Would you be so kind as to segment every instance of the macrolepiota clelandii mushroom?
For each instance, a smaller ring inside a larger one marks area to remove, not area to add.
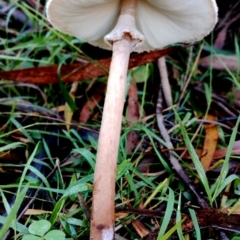
[[[163,48],[168,45],[175,43],[184,42],[190,43],[201,39],[210,33],[217,21],[217,8],[215,0],[49,0],[47,4],[47,16],[52,25],[61,31],[81,39],[93,45],[98,46],[104,49],[110,49],[113,51],[112,60],[110,68],[99,139],[95,170],[91,227],[91,239],[103,239],[108,240],[114,238],[114,220],[115,176],[122,119],[122,115],[126,85],[126,79],[128,66],[129,56],[132,51],[140,52]]]

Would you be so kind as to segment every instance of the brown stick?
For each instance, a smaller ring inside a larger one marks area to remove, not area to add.
[[[60,74],[64,83],[84,80],[107,75],[111,61],[111,58],[106,59],[102,59],[97,61],[98,65],[93,62],[77,63],[67,65],[63,65],[60,70]],[[39,67],[24,69],[5,71],[0,71],[0,78],[13,81],[20,82],[39,84],[51,84],[58,83],[58,79],[57,75],[58,65],[49,66]],[[158,58],[170,53],[175,49],[172,47],[170,48],[137,54],[134,54],[131,56],[128,68],[132,68],[138,66],[156,61]]]

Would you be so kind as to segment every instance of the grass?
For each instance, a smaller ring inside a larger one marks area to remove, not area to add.
[[[101,123],[102,99],[92,111],[90,119],[84,124],[78,124],[80,112],[83,106],[96,91],[98,84],[106,83],[106,77],[93,79],[88,79],[78,83],[77,93],[73,96],[69,93],[72,85],[61,83],[40,85],[10,82],[6,79],[1,79],[0,98],[1,109],[0,122],[0,164],[1,172],[0,191],[2,200],[1,209],[9,213],[8,217],[0,215],[0,223],[4,223],[0,233],[0,239],[4,239],[9,229],[13,229],[9,239],[21,239],[27,232],[30,224],[39,220],[48,220],[51,224],[51,229],[58,229],[66,233],[66,239],[89,239],[89,212],[92,202],[93,178],[97,140],[94,135],[98,130]],[[164,217],[147,217],[143,214],[138,214],[121,212],[116,215],[116,239],[140,239],[140,230],[154,233],[155,239],[168,239],[177,234],[179,239],[210,239],[208,231],[200,227],[197,216],[198,207],[193,195],[176,174],[169,162],[167,144],[163,141],[156,124],[155,110],[159,83],[158,68],[154,62],[145,66],[136,68],[129,72],[128,80],[135,82],[138,91],[139,123],[127,124],[129,107],[126,102],[119,154],[116,188],[116,206],[138,209],[160,210],[165,212]],[[176,105],[175,112],[164,109],[164,120],[174,146],[174,154],[192,180],[198,179],[195,184],[211,207],[218,209],[228,207],[233,214],[239,204],[239,172],[234,173],[229,167],[235,162],[232,153],[235,142],[239,140],[239,118],[236,113],[234,121],[228,121],[228,112],[221,113],[214,97],[214,84],[221,73],[225,73],[235,87],[239,87],[238,74],[226,68],[218,74],[212,68],[202,69],[198,65],[202,52],[213,55],[218,51],[205,42],[175,52],[167,58],[167,62],[171,79],[173,100]],[[93,56],[88,56],[85,52],[86,45],[80,40],[61,34],[49,25],[42,11],[40,1],[36,1],[38,8],[34,10],[24,1],[9,1],[14,4],[5,16],[5,26],[0,28],[0,67],[2,71],[41,66],[69,64],[87,59],[93,61],[99,58],[103,58],[110,53],[99,51]],[[205,172],[201,164],[196,149],[202,149],[205,137],[203,118],[211,113],[219,120],[223,120],[222,125],[216,122],[219,134],[218,148],[228,147],[224,161],[219,160],[211,165],[220,166],[220,170]],[[41,190],[26,214],[17,221],[16,214],[29,189]],[[126,153],[127,136],[133,131],[137,133],[138,140],[132,153]],[[66,108],[65,101],[74,112],[70,119],[73,123],[71,129],[67,131],[63,116]],[[195,232],[183,233],[185,216],[191,216]],[[27,20],[16,27],[13,13],[23,12]],[[43,162],[47,166],[44,172],[33,167],[32,162]],[[231,240],[240,237],[238,233],[227,233]],[[235,39],[235,54],[239,57],[239,45]],[[181,155],[186,149],[190,154],[191,160]],[[132,224],[135,220],[142,224],[139,230]],[[89,138],[77,128],[84,128],[90,136]],[[184,87],[188,78],[191,80],[183,95]],[[28,175],[30,169],[39,181]],[[197,85],[203,90],[203,94],[197,90]],[[12,204],[12,196],[16,196],[16,201]],[[175,222],[170,221],[176,213]],[[225,103],[231,107],[230,100]],[[191,209],[186,207],[190,201]],[[224,192],[229,192],[227,198]],[[144,166],[148,170],[141,170]],[[239,114],[239,108],[235,111]]]

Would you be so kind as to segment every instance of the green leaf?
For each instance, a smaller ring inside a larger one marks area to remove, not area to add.
[[[55,205],[53,210],[52,213],[51,218],[50,216],[50,221],[52,225],[53,225],[58,217],[58,216],[60,212],[61,211],[66,199],[65,198],[61,198]]]
[[[51,223],[49,221],[45,220],[41,220],[37,221],[34,221],[29,227],[29,232],[32,234],[36,235],[41,236],[41,237],[45,235],[47,231],[51,228]]]
[[[74,194],[78,194],[79,192],[83,192],[89,190],[89,185],[86,183],[81,183],[77,182],[77,183],[72,186],[71,186],[65,190],[65,192],[63,196],[62,197],[62,198],[70,196]]]
[[[2,201],[4,205],[6,211],[9,215],[9,213],[11,210],[11,208],[5,196],[3,191],[0,189],[0,194],[2,198]]]
[[[78,153],[82,155],[87,161],[92,168],[93,170],[95,167],[95,155],[87,149],[83,148],[76,148],[78,149],[73,149],[72,153]]]
[[[147,82],[145,81],[149,78],[150,74],[150,71],[147,69],[150,68],[146,65],[142,65],[142,66],[137,67],[132,70],[132,77],[136,83],[138,83]]]
[[[14,222],[16,218],[16,215],[20,207],[23,200],[26,195],[28,189],[28,185],[26,185],[26,187],[21,190],[17,196],[16,200],[8,216],[7,216],[3,226],[1,230],[0,231],[0,239],[4,239],[4,237],[9,228],[9,227],[14,226]]]
[[[181,222],[182,224],[182,216],[181,209],[182,203],[181,205],[182,201],[182,194],[180,191],[179,196],[177,207],[176,220],[176,222]],[[185,240],[181,225],[177,228],[177,232],[179,240]]]
[[[212,198],[210,188],[207,177],[202,165],[196,152],[188,135],[184,125],[177,112],[175,109],[173,109],[175,114],[176,119],[180,126],[180,129],[183,136],[184,141],[190,155],[195,166],[197,172],[199,176],[207,194],[209,200],[211,201]]]
[[[130,160],[124,160],[121,164],[117,166],[117,174],[116,172],[117,180],[118,180],[125,174],[128,172],[131,166],[131,164]]]
[[[174,208],[174,200],[175,202],[174,194],[173,190],[170,188],[168,188],[169,191],[169,195],[167,205],[166,213],[163,218],[162,223],[159,234],[158,235],[157,239],[161,239],[163,236],[168,226],[171,219],[172,214],[174,209],[173,206]]]
[[[169,239],[170,236],[180,227],[181,227],[181,225],[184,220],[184,219],[181,221],[176,223],[175,227],[174,225],[171,229],[170,228],[166,234],[165,232],[165,235],[163,237],[159,238],[156,239],[159,240],[165,240]]]
[[[47,233],[44,237],[44,239],[49,240],[65,240],[65,233],[59,230],[51,230],[51,231]]]
[[[28,234],[29,232],[27,227],[22,224],[21,224],[17,222],[12,222],[12,225],[11,223],[10,227],[18,232],[22,233],[23,234]],[[0,223],[3,224],[4,224],[7,218],[8,217],[2,216],[0,216]]]
[[[29,169],[39,148],[40,142],[38,142],[34,150],[30,156],[26,164],[21,176],[19,183],[17,194],[18,195],[21,190],[21,188],[23,184],[25,177],[26,175],[27,177],[27,172]]]
[[[42,238],[37,236],[31,235],[28,234],[28,235],[23,236],[22,240],[42,240]]]
[[[240,237],[236,236],[231,239],[233,240],[240,240]]]
[[[83,227],[83,226],[86,227],[86,224],[83,220],[75,218],[69,218],[65,221],[67,221],[67,223],[73,225]]]
[[[13,142],[15,143],[11,143],[6,145],[2,147],[0,147],[0,152],[2,152],[14,149],[20,147],[24,146],[26,144],[24,144],[20,142]]]
[[[195,231],[196,231],[196,236],[197,240],[201,240],[202,238],[201,239],[201,234],[199,225],[198,220],[196,214],[194,210],[189,208],[190,216],[191,216]]]
[[[236,177],[235,175],[231,175],[227,178],[226,179],[229,169],[229,163],[232,151],[236,137],[237,136],[240,122],[240,117],[238,117],[236,124],[233,129],[227,151],[224,163],[223,164],[220,174],[216,182],[212,187],[212,192],[214,192],[213,195],[211,203],[216,199],[224,188],[232,181],[236,179]]]

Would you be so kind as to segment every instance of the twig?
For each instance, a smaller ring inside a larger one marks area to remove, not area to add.
[[[167,106],[170,107],[172,106],[172,98],[171,89],[169,81],[167,69],[165,57],[164,56],[158,59],[158,65],[161,78],[161,82],[164,96]]]

